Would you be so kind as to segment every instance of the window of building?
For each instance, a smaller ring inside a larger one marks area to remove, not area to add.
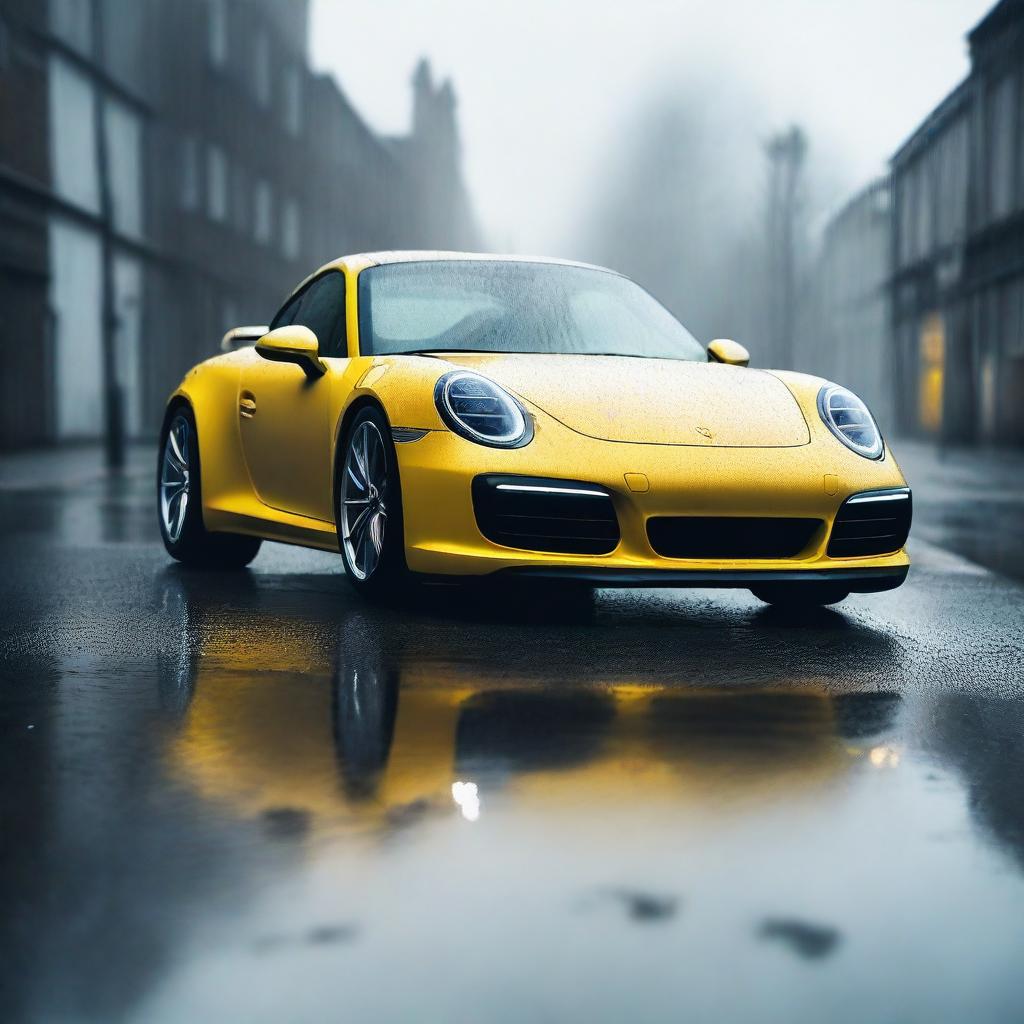
[[[180,172],[179,185],[179,202],[182,209],[191,211],[198,209],[200,202],[199,159],[199,145],[197,139],[190,135],[186,135],[181,138],[179,149]]]
[[[210,63],[216,67],[222,67],[227,63],[228,49],[228,21],[227,0],[207,0],[207,52]]]
[[[96,143],[96,109],[94,87],[90,79],[61,57],[51,54],[49,67],[50,147],[54,188],[62,198],[92,213],[99,213],[99,182]]]
[[[220,147],[214,144],[210,144],[207,151],[207,213],[211,220],[222,222],[227,218],[227,179],[228,175],[227,162],[224,152]]]
[[[899,241],[900,264],[905,265],[912,263],[914,259],[914,236],[913,229],[916,200],[915,177],[911,170],[907,169],[901,174],[899,186],[899,231],[900,235]]]
[[[300,242],[300,211],[297,201],[291,197],[284,201],[282,209],[282,246],[285,257],[290,260],[294,260],[299,256]]]
[[[50,27],[54,35],[71,48],[85,55],[91,54],[93,49],[93,0],[49,0],[49,19]]]
[[[949,244],[962,238],[966,225],[968,146],[967,122],[965,117],[959,117],[946,132],[938,146],[940,157],[940,180],[937,210],[938,221],[937,230],[938,236],[937,241],[941,244]]]
[[[101,271],[102,264],[99,233],[56,215],[49,223],[49,243],[52,267],[48,301],[55,317],[56,431],[60,440],[96,437],[103,422]]]
[[[1016,357],[1024,356],[1024,280],[1017,279],[1002,286],[1000,290],[999,313],[1000,323],[998,332],[1000,340],[999,348],[1005,356]]]
[[[113,224],[118,231],[130,237],[141,238],[143,233],[143,207],[142,200],[143,178],[143,125],[138,113],[109,95],[104,102],[104,122]]]
[[[272,191],[269,182],[261,179],[256,185],[254,196],[255,206],[253,224],[254,237],[256,241],[265,244],[269,243],[272,235],[273,205]]]
[[[118,252],[113,263],[113,284],[116,328],[114,341],[116,378],[121,392],[124,428],[128,437],[138,437],[142,430],[142,396],[141,391],[142,347],[143,272],[141,262],[135,257]]]
[[[254,79],[254,91],[258,102],[264,106],[269,105],[271,93],[271,54],[269,37],[264,29],[259,29],[256,34],[253,51],[253,58],[252,62]]]
[[[243,167],[236,163],[232,169],[232,183],[230,200],[232,225],[240,232],[247,231],[250,220],[250,209],[248,183],[248,177]]]
[[[924,258],[932,249],[932,221],[933,201],[932,178],[932,161],[923,159],[918,162],[915,174],[916,182],[915,191],[916,195],[915,216],[915,237],[914,250],[916,258]]]
[[[988,94],[986,107],[987,121],[989,174],[988,186],[989,192],[988,212],[992,220],[1007,216],[1013,208],[1015,199],[1014,162],[1016,80],[1013,75],[1005,75]]]
[[[285,69],[283,80],[284,119],[285,127],[291,134],[296,135],[300,134],[302,126],[302,79],[300,68],[296,65],[292,64]]]

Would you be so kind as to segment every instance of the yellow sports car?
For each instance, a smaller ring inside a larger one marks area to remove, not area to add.
[[[168,553],[186,563],[241,567],[253,559],[264,539],[341,552],[347,578],[362,592],[391,592],[420,576],[454,580],[501,575],[569,580],[599,586],[743,587],[768,603],[835,603],[851,593],[892,589],[907,577],[912,496],[867,407],[840,385],[798,373],[747,368],[747,350],[721,338],[703,348],[671,314],[638,285],[611,270],[563,261],[451,253],[393,252],[345,257],[326,265],[299,286],[267,327],[238,328],[224,337],[224,353],[193,368],[170,398],[164,422],[158,468],[159,523]]]

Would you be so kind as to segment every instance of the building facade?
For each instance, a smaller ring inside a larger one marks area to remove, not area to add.
[[[308,0],[25,0],[1,0],[0,16],[0,296],[11,313],[0,325],[0,446],[7,448],[108,436],[147,437],[157,429],[165,395],[188,366],[213,352],[223,331],[240,323],[267,322],[285,293],[314,268],[343,252],[400,247],[475,248],[480,241],[460,173],[454,95],[448,82],[436,86],[425,63],[414,75],[414,122],[408,138],[381,139],[369,130],[333,79],[310,71],[307,51]]]
[[[893,376],[902,430],[946,440],[973,440],[1024,443],[1024,168],[1024,0],[1001,0],[969,35],[971,71],[904,144],[892,159],[892,300]]]
[[[891,219],[891,195],[889,178],[880,178],[852,197],[826,225],[801,316],[797,337],[797,357],[795,366],[852,388],[870,407],[884,432],[895,426],[890,336]]]

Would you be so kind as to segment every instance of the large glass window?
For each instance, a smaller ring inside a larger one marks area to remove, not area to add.
[[[49,67],[50,133],[54,187],[61,197],[93,213],[99,213],[99,185],[96,144],[96,109],[94,88],[91,80],[62,58],[51,55]]]
[[[638,285],[619,275],[600,270],[540,262],[467,260],[398,263],[369,268],[359,276],[359,311],[362,354],[393,354],[416,351],[469,351],[638,356],[703,361],[706,357],[703,348],[671,314]]]
[[[1013,208],[1015,197],[1014,166],[1014,132],[1016,80],[1014,76],[1008,74],[1002,78],[989,94],[987,106],[988,151],[989,163],[989,214],[992,219],[999,219],[1009,214]]]
[[[52,268],[49,301],[55,317],[56,425],[59,439],[92,438],[100,436],[103,422],[103,407],[101,301],[102,292],[100,239],[97,233],[55,216],[50,222],[49,237]]]
[[[104,105],[104,116],[111,202],[114,226],[120,233],[139,239],[143,234],[142,192],[142,144],[143,126],[140,117],[123,103],[108,96]]]
[[[115,346],[115,374],[121,391],[123,404],[124,429],[130,438],[141,434],[142,426],[141,362],[143,287],[142,264],[135,258],[119,252],[114,261],[113,278],[116,323]]]

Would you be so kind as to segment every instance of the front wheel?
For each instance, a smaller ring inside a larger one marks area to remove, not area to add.
[[[813,583],[789,583],[765,584],[751,588],[752,594],[763,602],[780,607],[798,609],[832,605],[840,602],[849,596],[849,591],[837,584]]]
[[[172,557],[186,564],[209,568],[241,568],[250,563],[260,549],[261,539],[253,537],[206,531],[202,515],[201,473],[195,420],[190,407],[179,404],[167,417],[161,437],[157,482],[158,520],[164,546]]]
[[[356,414],[346,434],[339,460],[335,510],[339,544],[347,576],[352,585],[365,595],[392,596],[404,589],[409,575],[405,560],[402,501],[396,454],[388,423],[382,412],[374,406],[366,406]]]

